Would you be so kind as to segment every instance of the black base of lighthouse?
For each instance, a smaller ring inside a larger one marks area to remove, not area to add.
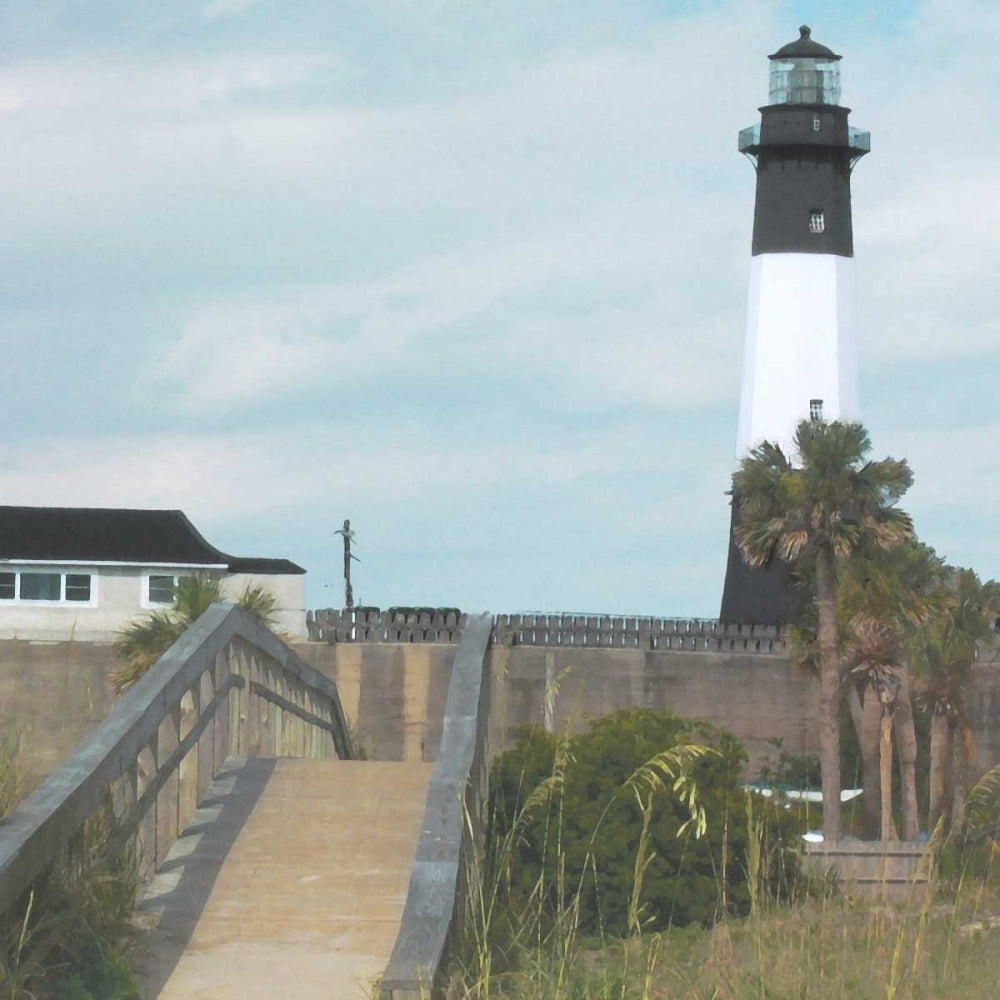
[[[728,624],[786,625],[796,622],[800,616],[807,598],[806,588],[798,584],[788,564],[776,559],[764,568],[752,568],[745,561],[733,538],[735,515],[734,509],[730,533],[729,554],[719,621]]]

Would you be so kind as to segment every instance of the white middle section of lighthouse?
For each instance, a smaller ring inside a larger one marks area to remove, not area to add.
[[[801,253],[771,253],[752,257],[749,287],[744,361],[737,448],[737,461],[763,440],[779,444],[787,456],[794,457],[794,431],[799,422],[810,417],[810,400],[822,400],[822,415],[825,420],[859,420],[858,375],[853,259],[836,255]]]

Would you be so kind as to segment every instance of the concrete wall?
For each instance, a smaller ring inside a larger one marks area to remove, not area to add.
[[[107,642],[112,640],[116,631],[134,617],[147,614],[152,608],[143,604],[144,572],[171,573],[170,569],[144,570],[140,567],[81,567],[53,566],[22,567],[39,571],[88,572],[92,575],[92,599],[89,604],[71,603],[61,604],[0,601],[0,639],[69,640]],[[304,639],[307,635],[304,602],[304,577],[300,575],[261,575],[233,574],[226,577],[225,592],[234,601],[247,583],[258,584],[275,595],[278,604],[277,629],[297,639]]]
[[[785,656],[738,653],[549,648],[517,646],[493,650],[496,670],[506,676],[506,729],[532,721],[558,731],[582,726],[588,717],[599,717],[620,708],[648,708],[668,711],[683,717],[701,719],[732,732],[744,741],[750,755],[750,772],[755,773],[764,759],[776,753],[772,740],[781,740],[784,749],[793,752],[818,752],[815,723],[818,709],[818,682]],[[557,691],[547,710],[545,694],[547,686]]]
[[[533,722],[556,731],[583,726],[588,719],[622,708],[641,707],[668,710],[683,716],[703,719],[735,733],[747,743],[753,769],[775,749],[768,741],[780,738],[786,751],[816,751],[815,726],[819,685],[785,657],[764,655],[517,646],[495,648],[490,654],[497,686],[493,701],[493,718],[501,745],[518,726]],[[405,643],[296,643],[295,650],[303,659],[335,680],[358,743],[371,758],[435,760],[440,743],[441,721],[455,647],[451,644]],[[547,711],[546,689],[554,692]]]
[[[356,749],[369,759],[437,761],[440,745],[444,710],[451,670],[457,646],[453,644],[339,643],[295,643],[292,647],[301,658],[337,682],[343,708],[349,722]]]
[[[531,721],[557,731],[584,726],[586,720],[624,708],[653,708],[709,722],[734,733],[746,744],[749,755],[748,773],[755,774],[766,760],[776,758],[775,740],[789,753],[817,752],[818,679],[783,655],[666,650],[576,649],[561,647],[514,646],[494,648],[491,654],[497,686],[493,699],[493,723],[499,729],[493,745],[503,745],[515,728]],[[344,710],[362,746],[371,758],[435,760],[440,743],[442,714],[455,646],[449,643],[303,643],[293,646],[302,658],[337,681]],[[969,696],[969,713],[977,736],[977,771],[984,772],[1000,761],[1000,659],[975,665]]]
[[[656,650],[586,649],[516,646],[493,649],[493,670],[498,683],[492,702],[497,745],[501,745],[515,727],[531,721],[555,729],[581,726],[587,718],[630,706],[664,709],[729,729],[748,744],[751,774],[775,750],[770,741],[780,739],[789,752],[815,751],[818,683],[783,655]],[[297,655],[337,682],[343,707],[359,748],[371,759],[437,760],[440,746],[443,713],[456,645],[449,643],[312,643],[293,643]],[[72,642],[43,643],[8,639],[0,642],[0,726],[15,723],[24,730],[29,750],[29,769],[34,779],[52,771],[103,716],[110,703],[106,680],[115,658],[107,644]],[[968,706],[977,737],[979,770],[985,770],[1000,761],[1000,662],[976,665]],[[547,710],[546,688],[554,692]]]
[[[973,666],[972,681],[967,698],[967,712],[976,740],[976,768],[978,773],[984,773],[1000,762],[1000,656],[995,649],[990,660],[983,660]]]
[[[20,729],[24,742],[27,786],[29,790],[71,755],[82,740],[103,718],[111,704],[106,678],[116,659],[109,644],[92,642],[41,642],[21,640],[0,640],[0,729],[13,725]]]

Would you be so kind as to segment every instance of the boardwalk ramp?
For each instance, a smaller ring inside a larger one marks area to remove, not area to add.
[[[362,1000],[373,995],[373,983],[387,965],[399,929],[433,765],[421,763],[256,758],[230,758],[214,783],[207,800],[173,848],[140,902],[140,918],[152,927],[138,962],[144,997],[166,1000],[277,1000],[281,998]]]
[[[424,1000],[440,994],[451,957],[467,938],[469,901],[475,894],[482,848],[488,750],[490,617],[467,620],[455,656],[443,721],[440,758],[436,764],[357,761],[335,683],[303,661],[239,607],[214,605],[151,667],[67,762],[24,800],[0,829],[0,927],[26,923],[38,880],[107,860],[131,856],[148,881],[139,903],[139,918],[150,927],[138,962],[143,998],[173,1000],[253,998]]]

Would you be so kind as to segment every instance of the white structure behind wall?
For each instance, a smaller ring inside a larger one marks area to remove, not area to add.
[[[809,418],[811,401],[822,400],[822,417],[827,420],[860,419],[853,258],[829,254],[793,253],[765,253],[751,258],[743,375],[736,456],[738,460],[763,440],[778,444],[792,457],[794,429],[800,421]]]

